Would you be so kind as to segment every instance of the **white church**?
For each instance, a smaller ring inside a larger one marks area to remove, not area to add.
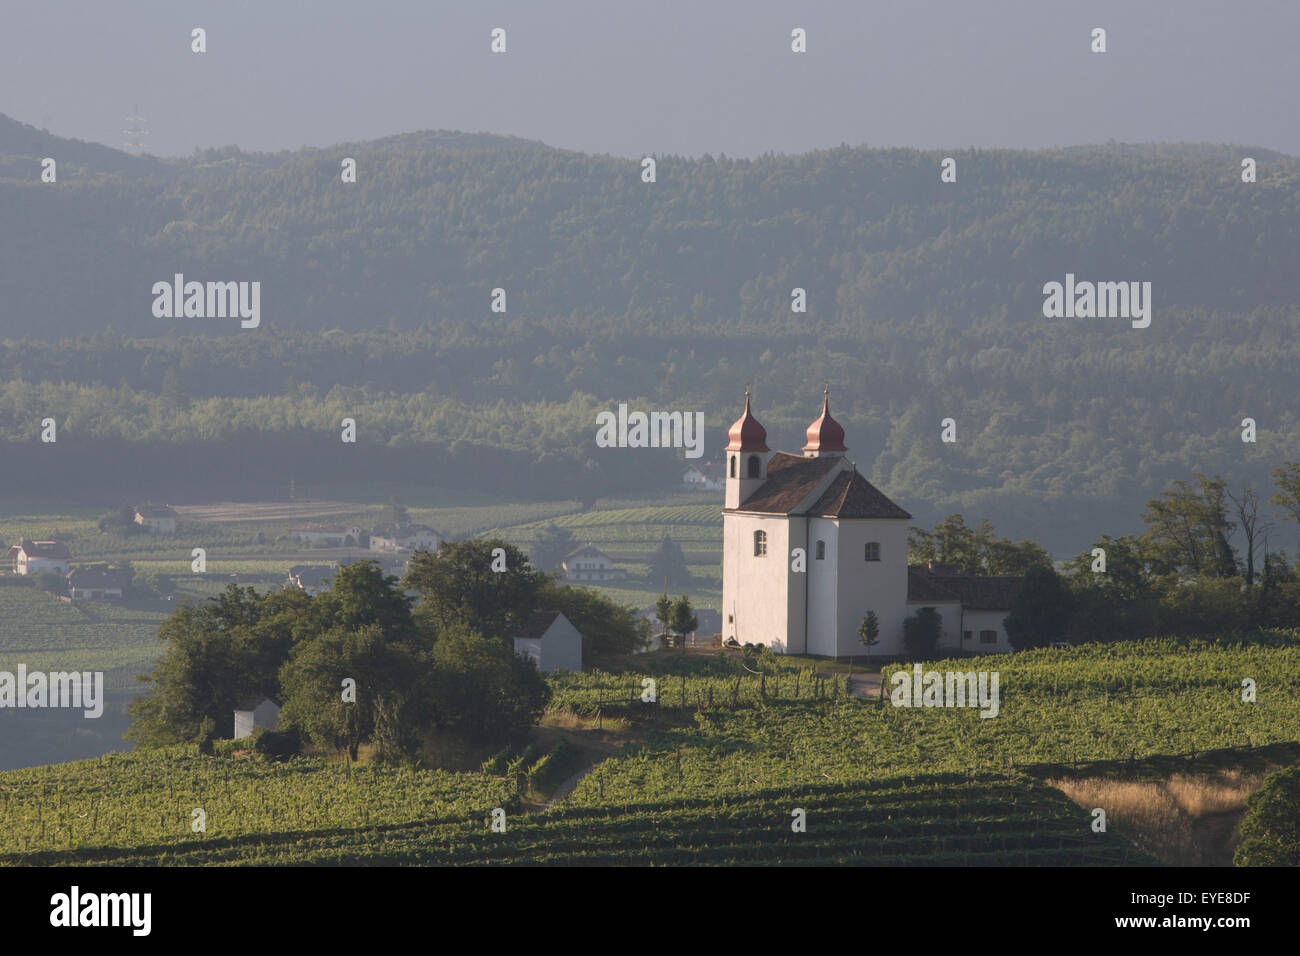
[[[834,657],[866,654],[857,632],[868,610],[876,612],[880,640],[869,652],[876,655],[903,654],[903,621],[924,607],[934,608],[942,620],[939,648],[985,653],[1011,650],[1003,623],[1021,578],[1013,576],[974,576],[939,565],[909,567],[907,546],[909,514],[862,477],[848,457],[844,430],[830,415],[828,389],[821,414],[808,428],[801,455],[768,451],[765,430],[751,412],[748,390],[743,416],[730,427],[726,449],[723,564],[723,640],[770,645],[776,652]]]

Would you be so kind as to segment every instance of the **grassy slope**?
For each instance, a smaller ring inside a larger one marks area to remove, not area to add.
[[[962,660],[962,670],[999,669],[1003,679],[1003,713],[986,721],[971,711],[896,708],[876,700],[782,700],[697,713],[694,722],[667,721],[581,779],[567,802],[542,814],[520,815],[506,797],[503,779],[479,774],[416,773],[392,778],[362,818],[326,813],[347,789],[344,771],[315,760],[277,767],[213,758],[146,755],[0,775],[0,827],[30,849],[4,858],[7,862],[544,862],[567,863],[628,862],[1109,863],[1142,861],[1120,834],[1092,835],[1087,812],[1019,769],[1070,755],[1122,757],[1181,750],[1176,732],[1196,728],[1199,748],[1237,743],[1248,731],[1256,742],[1300,739],[1300,634],[1274,634],[1272,644],[1186,641],[1091,646],[1080,652]],[[240,823],[197,836],[183,828],[192,804],[240,809]],[[1248,712],[1232,703],[1243,671],[1271,690]],[[40,834],[32,810],[51,802],[74,831]],[[78,830],[76,820],[94,820],[95,802],[114,832],[139,833],[128,840]],[[494,805],[511,807],[507,834],[492,834],[486,818]],[[790,831],[791,811],[808,810],[808,833]],[[455,812],[428,809],[451,799]]]

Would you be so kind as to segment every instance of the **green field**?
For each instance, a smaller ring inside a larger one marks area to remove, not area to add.
[[[1028,773],[1069,760],[1128,758],[1300,740],[1300,631],[1212,639],[1171,639],[928,663],[926,670],[999,671],[1002,700],[998,718],[984,719],[973,709],[897,708],[885,699],[846,697],[838,680],[828,697],[808,693],[811,662],[793,658],[752,664],[769,672],[767,691],[730,696],[738,664],[703,655],[656,655],[613,674],[562,675],[553,679],[559,711],[589,713],[592,702],[636,694],[646,676],[658,680],[663,723],[629,701],[620,718],[642,728],[634,739],[583,777],[565,802],[545,812],[528,812],[510,774],[347,770],[321,758],[302,758],[285,765],[195,755],[191,748],[0,774],[0,829],[10,836],[4,863],[702,863],[1031,864],[1078,865],[1152,862],[1119,833],[1093,834],[1087,813]],[[487,818],[497,805],[508,810],[507,832],[492,833]],[[189,831],[190,811],[199,805],[209,812],[206,833]],[[1253,677],[1260,691],[1256,703],[1241,702],[1242,677]],[[806,811],[807,832],[792,831],[793,813]],[[676,698],[686,675],[686,705]]]
[[[124,604],[91,601],[72,605],[34,587],[0,586],[0,670],[11,670],[20,662],[35,670],[101,670],[114,673],[111,685],[135,686],[131,675],[148,670],[162,651],[155,635],[168,611],[161,602],[128,602]]]

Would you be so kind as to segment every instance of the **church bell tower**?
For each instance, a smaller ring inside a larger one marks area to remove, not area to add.
[[[747,388],[743,415],[729,429],[729,442],[725,449],[726,457],[725,508],[736,509],[767,480],[767,461],[769,450],[766,444],[766,430],[752,414],[750,408],[750,394]]]

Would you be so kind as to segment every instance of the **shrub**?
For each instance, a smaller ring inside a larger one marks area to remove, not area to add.
[[[262,730],[255,735],[253,749],[257,753],[275,761],[286,760],[301,753],[301,737],[296,727],[290,727],[283,730]]]

